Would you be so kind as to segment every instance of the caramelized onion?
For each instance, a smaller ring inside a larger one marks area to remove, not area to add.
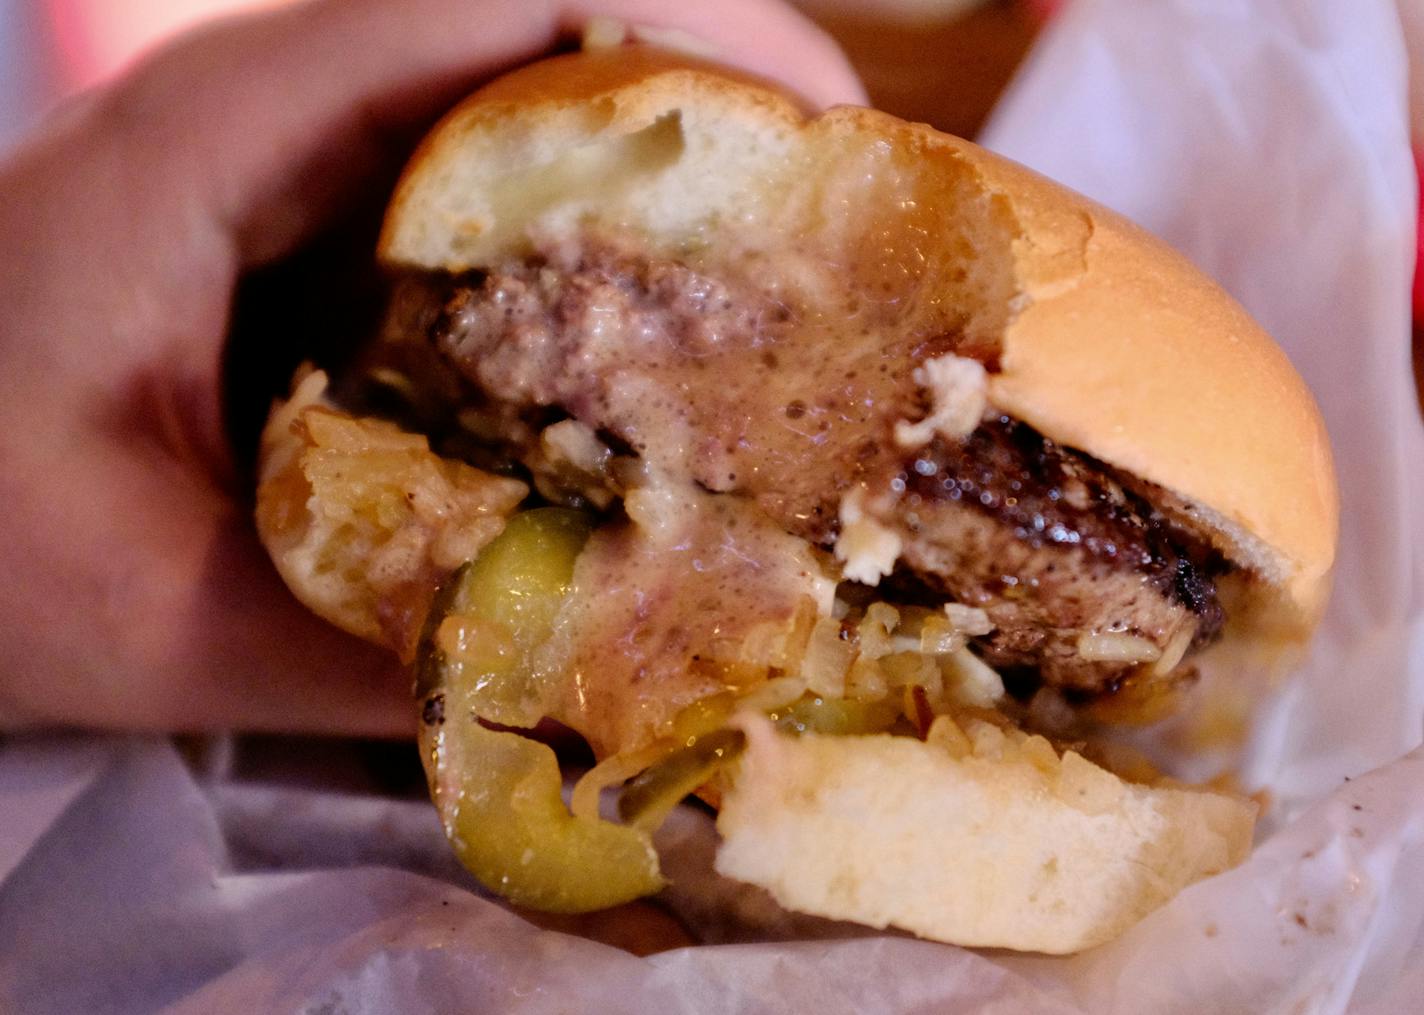
[[[1135,663],[1156,662],[1163,654],[1156,644],[1145,638],[1124,633],[1110,632],[1089,632],[1081,635],[1077,642],[1077,652],[1080,657],[1092,662]]]

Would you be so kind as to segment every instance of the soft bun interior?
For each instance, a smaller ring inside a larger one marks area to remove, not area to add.
[[[1071,751],[1059,755],[1045,740],[971,719],[960,724],[946,717],[937,720],[927,743],[891,736],[778,736],[764,720],[747,720],[749,742],[740,777],[724,799],[717,826],[725,841],[716,858],[719,873],[764,886],[787,908],[884,927],[893,926],[961,945],[1070,953],[1107,941],[1164,903],[1188,884],[1240,864],[1250,849],[1255,804],[1222,794],[1127,783]]]

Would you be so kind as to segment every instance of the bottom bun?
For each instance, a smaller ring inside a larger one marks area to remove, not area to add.
[[[1256,808],[1252,802],[1212,791],[1128,783],[1070,750],[1060,755],[1046,740],[979,719],[940,717],[924,742],[890,735],[792,737],[777,733],[765,719],[750,716],[742,721],[749,743],[716,822],[723,841],[715,866],[721,874],[765,888],[783,905],[793,910],[885,928],[892,926],[953,944],[1063,953],[1078,951],[1108,940],[1197,880],[1236,866],[1249,851]]]

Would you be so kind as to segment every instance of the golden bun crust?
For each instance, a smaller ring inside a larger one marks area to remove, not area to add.
[[[1096,204],[991,153],[973,150],[988,187],[1009,200],[1026,231],[1017,258],[1022,277],[1048,276],[1047,285],[1026,287],[1031,301],[1006,330],[1000,371],[989,382],[992,402],[1055,439],[1174,492],[1208,511],[1207,522],[1224,535],[1235,556],[1281,585],[1305,627],[1312,627],[1324,607],[1337,539],[1338,499],[1328,435],[1312,395],[1281,349],[1229,295],[1175,251],[1147,232]],[[1084,269],[1066,283],[1051,268],[1064,246],[1080,250]]]
[[[382,235],[380,255],[389,264],[464,270],[516,252],[526,226],[570,203],[576,216],[597,209],[656,238],[710,233],[707,224],[723,208],[790,236],[818,228],[791,196],[848,172],[828,152],[890,151],[888,165],[911,183],[921,213],[912,221],[875,205],[891,191],[871,187],[857,210],[866,222],[884,219],[894,228],[943,230],[945,245],[969,243],[975,263],[967,282],[945,280],[946,299],[972,305],[966,330],[975,343],[997,349],[997,368],[989,377],[989,402],[1054,439],[1173,492],[1190,509],[1183,520],[1205,531],[1230,558],[1266,580],[1250,609],[1257,632],[1282,647],[1305,640],[1324,607],[1336,540],[1338,505],[1327,435],[1311,394],[1278,347],[1227,294],[1166,245],[1112,212],[1008,160],[960,139],[870,110],[842,107],[812,118],[789,97],[747,77],[677,54],[641,46],[558,57],[514,72],[465,100],[424,142],[397,189]],[[653,134],[669,116],[677,117],[680,148],[659,147]],[[587,170],[556,162],[568,151],[592,153]],[[636,182],[615,192],[606,181],[625,177]]]

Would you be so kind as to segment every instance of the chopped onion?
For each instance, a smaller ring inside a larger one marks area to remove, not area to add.
[[[736,658],[741,662],[757,666],[790,670],[796,669],[805,655],[807,643],[817,623],[818,613],[815,603],[808,595],[798,600],[792,617],[764,622],[753,626],[742,639]]]
[[[594,433],[588,426],[574,419],[565,419],[549,426],[541,432],[540,439],[545,455],[553,462],[562,462],[590,476],[605,476],[613,453]]]
[[[880,670],[889,687],[924,686],[931,683],[939,684],[938,668],[933,658],[911,652],[897,652],[879,659]]]
[[[972,752],[972,745],[964,732],[950,715],[939,715],[933,721],[925,738],[928,743],[942,747],[954,760],[960,760],[969,756]]]
[[[855,646],[840,637],[840,623],[833,618],[822,618],[814,626],[800,664],[800,673],[805,678],[808,689],[821,696],[839,698],[845,695],[846,675],[855,657]]]
[[[1163,654],[1156,644],[1139,636],[1113,632],[1089,632],[1080,635],[1077,644],[1077,653],[1083,659],[1092,662],[1142,663],[1156,662]]]
[[[876,659],[895,650],[891,637],[899,623],[900,615],[897,610],[885,603],[876,601],[870,604],[866,609],[865,614],[858,627],[860,648],[863,658]]]
[[[1164,676],[1174,670],[1182,661],[1196,634],[1197,624],[1193,622],[1182,629],[1170,640],[1163,651],[1161,657],[1152,665],[1151,675],[1156,676]]]
[[[984,662],[966,648],[961,648],[942,659],[942,672],[944,676],[946,693],[956,704],[982,708],[993,708],[1005,693],[1002,679],[997,671]]]
[[[918,647],[921,653],[932,656],[947,655],[963,647],[965,640],[963,629],[947,618],[935,615],[927,618],[921,626]]]
[[[846,681],[846,697],[857,701],[875,701],[884,698],[890,691],[884,676],[876,660],[861,655],[852,665]]]
[[[807,690],[807,683],[804,673],[773,678],[742,698],[739,703],[741,707],[764,713],[771,712],[788,705],[800,698]]]
[[[982,609],[968,606],[958,603],[945,603],[944,611],[950,623],[956,630],[969,637],[977,637],[987,635],[994,629],[994,625],[990,620],[987,613]]]

